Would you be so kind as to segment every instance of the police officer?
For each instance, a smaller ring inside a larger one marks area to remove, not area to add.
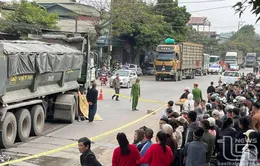
[[[131,93],[132,103],[132,111],[138,111],[137,107],[139,98],[140,96],[140,86],[139,82],[140,84],[140,80],[138,77],[136,80],[136,83],[132,85]]]

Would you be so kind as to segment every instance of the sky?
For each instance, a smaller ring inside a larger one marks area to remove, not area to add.
[[[255,26],[256,32],[260,34],[260,20],[259,23],[255,23],[257,18],[256,16],[251,13],[250,14],[250,9],[244,12],[244,13],[240,19],[238,14],[235,14],[235,10],[231,7],[225,7],[227,6],[232,6],[236,4],[236,3],[241,0],[179,0],[179,5],[181,6],[185,6],[187,7],[187,11],[191,13],[192,16],[197,17],[207,17],[208,19],[211,23],[211,31],[215,31],[218,33],[234,31],[238,31],[238,25],[239,21],[244,22],[244,25],[249,24],[251,24]],[[156,2],[156,0],[144,0],[147,2]],[[220,8],[214,10],[211,8],[217,8],[219,7],[223,7],[225,8]],[[212,9],[212,10],[199,11],[205,9]],[[0,0],[1,1],[11,1],[9,0]],[[94,0],[89,0],[92,1]]]
[[[197,2],[199,1],[207,1],[207,0],[179,0],[179,5],[181,6],[185,5],[192,16],[197,17],[207,17],[208,19],[211,23],[211,30],[213,31],[217,31],[217,33],[235,31],[239,30],[238,29],[238,25],[239,21],[244,22],[244,25],[249,24],[251,24],[255,26],[256,32],[260,34],[260,20],[259,23],[255,24],[257,17],[251,13],[250,14],[250,9],[249,9],[243,14],[241,18],[239,18],[239,14],[235,14],[235,10],[231,7],[220,8],[218,9],[213,10],[199,11],[200,10],[228,6],[232,6],[236,4],[239,0],[208,0],[209,1],[215,1],[213,2],[203,2],[203,3]]]

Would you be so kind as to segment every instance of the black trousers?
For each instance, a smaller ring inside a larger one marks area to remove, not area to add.
[[[115,96],[117,101],[119,98],[120,88],[115,88],[115,93],[112,97],[113,99]]]

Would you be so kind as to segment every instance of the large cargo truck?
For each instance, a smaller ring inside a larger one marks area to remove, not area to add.
[[[214,55],[210,55],[210,66],[217,63],[218,65],[220,61],[220,56]]]
[[[0,111],[0,148],[7,148],[13,146],[15,140],[26,142],[31,134],[36,136],[41,134],[43,130],[45,121],[47,117],[64,121],[72,124],[78,113],[78,92],[80,85],[87,89],[89,65],[88,67],[90,46],[87,38],[84,39],[83,52],[64,45],[56,44],[52,44],[36,41],[0,41],[0,69],[0,100],[1,104]]]
[[[166,78],[170,78],[174,80],[175,81],[181,81],[183,77],[191,79],[194,79],[196,71],[198,70],[202,70],[203,52],[203,45],[202,45],[191,43],[183,42],[185,43],[176,43],[172,38],[172,42],[169,42],[170,39],[166,39],[165,43],[167,44],[158,45],[156,49],[157,52],[157,56],[154,61],[154,69],[155,79],[156,81],[163,80]]]
[[[256,53],[247,53],[245,59],[245,67],[253,67],[253,65],[255,62],[257,58],[257,57]]]
[[[225,63],[227,64],[231,64],[238,65],[238,53],[236,52],[226,52],[225,59]]]

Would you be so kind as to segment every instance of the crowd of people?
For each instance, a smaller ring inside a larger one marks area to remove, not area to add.
[[[118,133],[116,137],[119,145],[114,151],[112,158],[112,166],[202,166],[206,165],[247,166],[256,166],[260,165],[260,95],[260,81],[254,74],[250,73],[233,84],[228,85],[220,81],[216,87],[212,81],[207,90],[207,99],[202,99],[202,91],[198,88],[198,84],[194,84],[194,88],[191,92],[190,88],[186,88],[180,98],[185,100],[180,111],[174,109],[174,102],[169,100],[168,106],[163,113],[159,123],[159,127],[160,131],[156,134],[156,142],[151,142],[155,132],[150,128],[144,126],[136,130],[133,144],[130,144],[125,133]]]

